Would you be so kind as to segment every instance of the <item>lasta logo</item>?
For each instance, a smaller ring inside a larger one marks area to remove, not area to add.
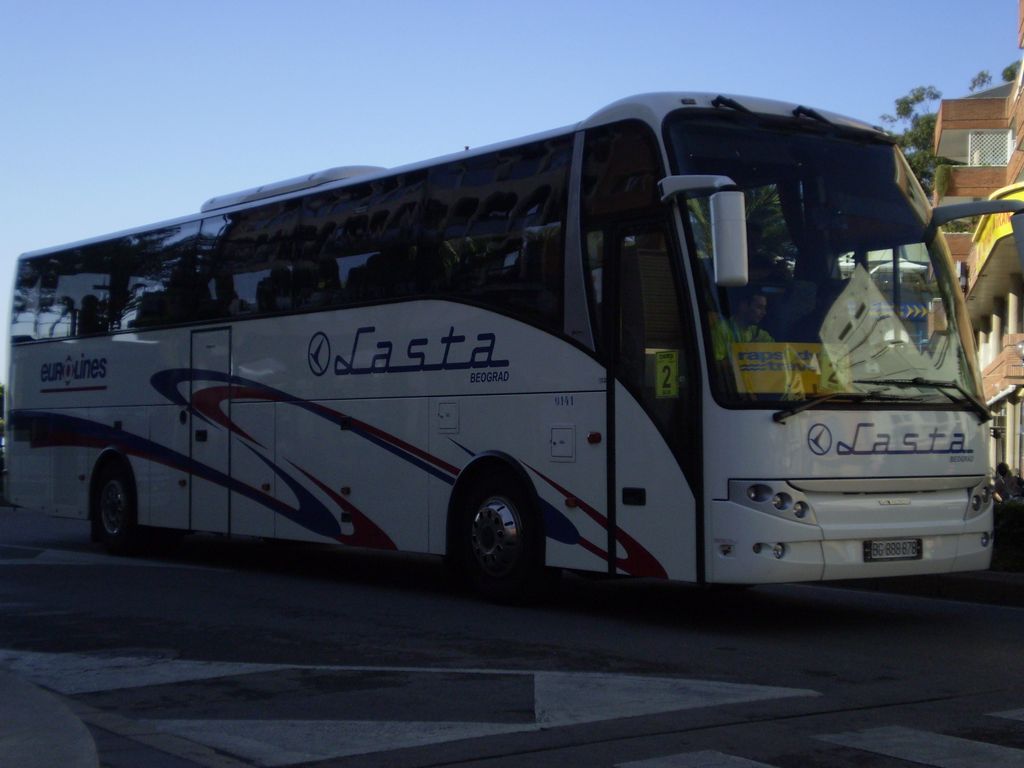
[[[321,376],[331,369],[336,376],[394,373],[480,369],[504,369],[510,366],[508,359],[495,359],[497,336],[492,333],[478,333],[474,341],[467,342],[467,336],[457,332],[453,325],[441,338],[418,337],[402,343],[378,335],[376,326],[364,326],[357,329],[350,348],[346,354],[331,355],[331,340],[325,332],[319,331],[311,337],[307,350],[307,362],[313,375]]]
[[[838,439],[834,441],[836,455],[843,456],[900,455],[949,455],[952,461],[973,461],[973,450],[967,447],[967,436],[962,432],[935,427],[925,432],[905,431],[885,431],[872,422],[857,423],[852,439],[848,440]],[[823,424],[817,423],[810,428],[807,438],[808,449],[817,455],[826,455],[833,445],[832,432]]]

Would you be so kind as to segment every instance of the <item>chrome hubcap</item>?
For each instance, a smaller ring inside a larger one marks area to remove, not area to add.
[[[126,504],[126,495],[125,488],[119,480],[115,479],[106,483],[102,488],[99,501],[101,520],[105,531],[111,535],[116,535],[121,532],[125,524]]]
[[[521,521],[518,512],[509,500],[499,497],[493,497],[485,500],[476,513],[472,522],[471,537],[472,550],[483,573],[491,577],[498,578],[506,575],[514,569],[520,557],[522,549],[521,530]]]

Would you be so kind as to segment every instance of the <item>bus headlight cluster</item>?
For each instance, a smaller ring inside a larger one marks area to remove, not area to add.
[[[974,488],[970,498],[969,507],[966,517],[969,519],[975,517],[989,507],[993,500],[993,486],[988,480]]]
[[[812,506],[802,493],[787,483],[779,481],[771,482],[730,481],[730,498],[746,507],[794,521],[806,523],[816,523]]]

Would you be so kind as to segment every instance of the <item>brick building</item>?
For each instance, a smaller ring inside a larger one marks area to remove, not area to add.
[[[984,397],[994,413],[990,458],[993,463],[1005,461],[1013,468],[1022,468],[1022,419],[1024,395],[1024,282],[1009,224],[1009,214],[982,217],[972,233],[946,234],[955,259],[961,264],[961,283],[967,295],[968,310],[975,333],[984,384]],[[935,204],[944,204],[992,198],[1024,198],[1024,84],[1019,70],[1016,81],[962,98],[941,101],[934,137],[935,154],[962,164],[939,169],[936,175]],[[1018,0],[1018,44],[1024,49],[1024,0]]]

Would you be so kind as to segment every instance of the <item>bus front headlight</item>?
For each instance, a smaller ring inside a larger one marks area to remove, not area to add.
[[[747,508],[797,522],[809,524],[817,524],[812,506],[803,493],[785,481],[751,481],[731,480],[729,484],[729,496],[730,500]]]

